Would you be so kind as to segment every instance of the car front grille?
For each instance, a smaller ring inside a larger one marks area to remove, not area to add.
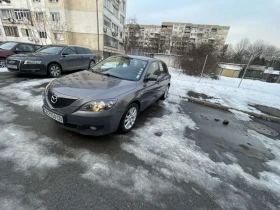
[[[69,106],[77,100],[77,99],[66,98],[62,97],[58,97],[54,94],[52,94],[49,90],[48,95],[48,99],[51,105],[55,108],[62,108],[67,107]],[[56,97],[56,100],[52,100],[53,95],[54,96]]]
[[[6,61],[7,65],[13,65],[17,66],[17,69],[12,69],[8,68],[11,70],[15,71],[19,71],[20,65],[20,61],[18,60],[7,59],[7,63]]]

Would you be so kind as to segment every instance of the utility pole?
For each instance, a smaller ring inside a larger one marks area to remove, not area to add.
[[[238,88],[239,88],[247,71],[248,68],[253,58],[253,54],[252,54],[247,65],[245,70],[243,74],[240,82]]]
[[[204,72],[204,69],[208,58],[208,54],[205,59],[205,60],[201,74],[200,78],[198,83],[200,83],[202,76]]]
[[[97,61],[99,62],[100,51],[99,40],[99,21],[98,6],[98,0],[96,0],[96,7],[97,21],[97,36],[98,48],[98,52]]]

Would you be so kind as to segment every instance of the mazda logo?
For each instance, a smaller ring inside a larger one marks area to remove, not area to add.
[[[55,95],[52,95],[51,97],[51,101],[53,104],[57,103],[58,99],[59,98]]]

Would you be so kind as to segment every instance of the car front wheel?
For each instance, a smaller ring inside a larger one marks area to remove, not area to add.
[[[89,70],[93,70],[94,65],[95,67],[95,63],[92,59],[89,64]]]
[[[61,74],[61,67],[59,65],[55,64],[51,64],[51,66],[50,64],[48,68],[48,72],[50,76],[50,77],[55,78],[59,77]]]
[[[0,68],[5,68],[6,66],[6,60],[4,58],[0,58]]]
[[[130,131],[133,127],[137,118],[139,110],[138,105],[134,103],[130,104],[132,105],[129,105],[122,118],[119,127],[119,132],[122,133],[126,133]]]

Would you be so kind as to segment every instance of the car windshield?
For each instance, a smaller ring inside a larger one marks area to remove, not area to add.
[[[8,42],[4,43],[0,45],[0,49],[9,50],[10,50],[16,46],[17,44],[18,43],[11,42]]]
[[[58,54],[65,48],[61,46],[47,46],[45,47],[44,47],[36,51],[37,52],[51,54]]]
[[[111,76],[116,77],[127,80],[137,81],[140,79],[147,64],[147,62],[142,60],[126,57],[121,56],[117,56],[115,57],[111,57],[99,63],[95,66],[93,67],[92,72],[98,73],[102,73],[102,74]]]

